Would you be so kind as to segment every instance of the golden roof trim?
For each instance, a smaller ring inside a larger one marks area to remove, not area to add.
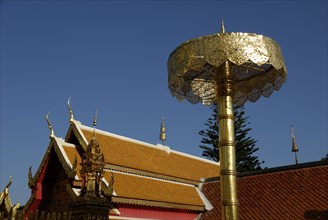
[[[197,181],[189,180],[181,178],[169,176],[163,174],[159,174],[147,171],[140,170],[133,168],[125,167],[117,165],[111,164],[106,164],[104,168],[108,171],[114,170],[112,171],[117,171],[128,174],[133,174],[138,175],[144,177],[149,177],[156,178],[162,180],[166,180],[174,182],[187,184],[194,185],[194,186],[198,185],[201,181]]]
[[[79,121],[73,120],[70,125],[69,129],[65,137],[65,141],[69,141],[68,140],[71,135],[75,135],[75,136],[81,145],[85,152],[86,152],[88,144],[88,142],[85,138],[81,129],[80,128],[81,124],[82,125]]]
[[[36,195],[37,191],[35,190],[32,194],[29,199],[24,206],[22,210],[22,213],[25,213],[29,208],[33,202],[36,197]]]
[[[56,139],[56,147],[54,147],[54,149],[58,157],[60,162],[62,165],[64,169],[66,174],[67,174],[69,178],[73,178],[73,180],[76,176],[77,159],[75,156],[73,164],[72,165],[67,157],[68,161],[65,159],[63,154],[67,154],[66,153],[64,149],[61,150],[60,148],[62,148],[63,144],[60,145],[62,146],[59,146],[58,139]],[[72,166],[71,168],[69,165],[69,163]],[[68,143],[67,143],[67,145],[72,145]],[[66,144],[65,142],[64,144]]]
[[[32,177],[31,167],[29,168],[28,177],[28,184],[29,188],[33,188],[35,186],[36,182],[38,179],[47,160],[48,160],[52,147],[54,139],[52,139],[49,144],[47,149],[39,166],[38,169],[34,175],[34,177]]]
[[[65,153],[64,149],[63,152],[59,149],[59,142],[61,139],[54,137],[49,144],[49,145],[43,158],[36,173],[35,174],[33,178],[32,176],[31,167],[29,168],[28,177],[28,184],[29,188],[33,188],[38,180],[43,169],[46,163],[46,162],[49,158],[50,153],[53,148],[55,152],[58,157],[58,158],[64,169],[69,178],[75,178],[76,174],[76,165],[77,165],[75,161],[72,165],[72,169],[67,163],[71,161],[66,161],[63,155],[63,153]],[[66,143],[64,144],[70,145],[72,144],[64,142]]]
[[[140,205],[152,207],[159,207],[164,208],[179,209],[196,211],[203,211],[205,210],[205,206],[201,206],[191,205],[180,204],[164,202],[150,201],[149,200],[133,199],[113,196],[112,198],[112,202],[117,203],[129,204],[134,205]]]

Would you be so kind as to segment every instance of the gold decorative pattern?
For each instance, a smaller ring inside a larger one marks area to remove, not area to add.
[[[96,197],[100,197],[101,195],[102,190],[101,188],[102,184],[101,183],[101,179],[103,178],[105,162],[104,161],[104,157],[102,153],[101,154],[100,146],[96,137],[94,135],[88,146],[87,151],[85,154],[81,164],[82,167],[80,171],[80,175],[82,179],[81,195],[91,198]]]
[[[231,62],[231,68],[234,91],[234,103],[238,105],[242,105],[248,100],[252,102],[257,101],[260,96],[269,97],[274,90],[279,90],[281,86],[286,79],[286,68],[282,54],[279,45],[272,39],[264,36],[250,33],[220,33],[201,37],[190,40],[184,43],[174,50],[171,54],[168,61],[169,83],[169,88],[172,95],[176,97],[180,102],[186,99],[193,104],[201,102],[205,105],[209,105],[217,101],[217,81],[221,80],[216,68],[221,66],[227,61]]]
[[[169,203],[164,202],[152,201],[136,199],[125,198],[117,197],[113,197],[112,200],[112,202],[117,203],[129,204],[147,206],[154,207],[158,207],[175,209],[179,209],[197,211],[204,211],[206,207],[202,206],[188,205],[183,204]]]
[[[165,180],[174,181],[172,182],[177,182],[194,185],[196,186],[202,181],[194,181],[181,178],[164,175],[158,174],[148,171],[144,171],[126,167],[114,165],[112,164],[106,164],[105,167],[107,170],[112,171],[119,171],[125,173],[138,175],[146,177],[151,177],[160,179]]]
[[[107,186],[105,182],[102,179],[101,184],[101,188],[103,192],[104,195],[109,196],[111,197],[113,193],[114,187],[114,178],[113,173],[110,178],[109,185]]]
[[[219,153],[221,170],[221,193],[222,219],[238,219],[238,205],[237,192],[235,146],[234,121],[233,104],[238,105],[242,105],[248,100],[254,102],[258,100],[261,96],[269,97],[274,90],[279,90],[287,76],[285,63],[279,46],[276,42],[269,38],[261,35],[245,33],[226,33],[222,19],[221,28],[221,33],[197,38],[191,40],[184,43],[172,52],[168,60],[169,86],[172,95],[176,97],[180,102],[186,99],[193,104],[201,102],[205,105],[209,105],[216,102],[218,107],[219,139],[220,149]]]

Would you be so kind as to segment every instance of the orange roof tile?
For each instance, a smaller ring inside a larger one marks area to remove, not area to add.
[[[82,167],[81,164],[82,160],[81,162],[81,157],[80,157],[78,152],[76,148],[74,147],[72,147],[64,144],[62,145],[65,152],[68,158],[70,163],[73,164],[76,156],[77,162],[76,173],[80,179],[80,171]]]
[[[252,175],[242,176],[238,177],[238,199],[240,204],[239,209],[239,213],[240,219],[249,219],[253,220],[272,219],[286,220],[293,219],[328,219],[328,162],[311,163],[302,164],[280,168],[274,168],[256,172]],[[215,180],[204,183],[202,191],[214,206],[213,210],[203,213],[201,219],[204,220],[221,219],[220,184],[219,180]]]
[[[143,200],[166,203],[171,203],[180,205],[184,205],[197,206],[201,209],[205,209],[205,206],[197,191],[195,187],[191,185],[170,182],[151,178],[128,174],[114,172],[114,190],[117,195],[115,196],[117,197],[129,199]],[[111,176],[110,172],[105,172],[105,177],[108,182]]]
[[[114,178],[114,187],[115,197],[142,201],[140,204],[152,206],[161,206],[178,208],[182,207],[193,210],[195,209],[200,210],[204,210],[205,206],[196,189],[197,188],[192,185],[171,182],[164,180],[134,175],[125,173],[113,172]],[[81,168],[81,159],[76,149],[70,145],[66,146],[62,144],[65,153],[70,163],[72,164],[76,155],[77,159],[77,166],[76,170],[78,175]],[[107,182],[110,182],[111,174],[108,170],[104,175]],[[171,205],[162,205],[166,203]]]
[[[219,175],[220,169],[219,165],[211,161],[177,152],[172,150],[168,153],[156,146],[139,141],[135,141],[131,139],[125,138],[120,136],[97,130],[97,138],[100,145],[101,151],[104,155],[106,163],[139,170],[146,171],[151,173],[160,174],[172,177],[182,178],[187,180],[200,181],[201,178],[207,178]],[[92,128],[81,126],[81,130],[87,141],[90,141],[93,135]]]

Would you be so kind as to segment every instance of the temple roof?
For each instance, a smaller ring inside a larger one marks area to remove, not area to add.
[[[112,134],[108,132],[97,130],[96,134],[100,145],[101,151],[104,155],[106,163],[127,168],[130,168],[151,173],[164,175],[170,177],[179,178],[187,180],[200,182],[200,178],[207,178],[217,176],[219,172],[219,167],[218,163],[193,156],[165,148],[163,145],[155,145]],[[83,134],[87,141],[90,141],[93,135],[92,128],[80,125],[80,127]]]
[[[114,172],[114,185],[115,195],[113,198],[113,202],[140,205],[159,207],[172,208],[176,208],[192,210],[204,210],[204,201],[200,198],[199,194],[194,186],[190,185],[173,182],[152,178],[130,174],[122,173],[118,172]],[[109,172],[105,172],[105,178],[108,179],[109,177]]]
[[[51,141],[39,168],[33,178],[30,178],[32,188],[37,181],[52,151],[56,153],[63,168],[68,176],[78,182],[82,179],[80,175],[82,157],[91,139],[95,136],[99,143],[101,152],[104,156],[105,164],[105,170],[103,181],[108,187],[113,175],[114,179],[112,202],[119,204],[127,204],[165,208],[201,211],[212,207],[197,186],[202,182],[202,179],[217,176],[220,170],[219,164],[211,161],[176,151],[169,148],[163,145],[155,145],[125,137],[83,125],[79,121],[72,120],[66,136],[65,140],[55,137],[51,137]],[[77,197],[79,194],[79,185],[71,186]]]
[[[282,167],[274,168],[242,174],[237,178],[238,187],[239,213],[240,219],[323,219],[328,219],[328,161],[322,161],[318,162],[308,163]],[[220,183],[219,178],[211,178],[206,181],[203,186],[202,191],[215,208],[202,214],[201,219],[204,220],[220,219],[221,215],[220,188]]]

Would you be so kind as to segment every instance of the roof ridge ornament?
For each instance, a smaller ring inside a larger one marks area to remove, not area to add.
[[[225,33],[225,30],[223,16],[221,19],[221,33]]]
[[[70,107],[70,102],[71,98],[70,96],[67,103],[70,116],[69,122],[72,123],[74,122],[74,117],[71,106]]]
[[[9,181],[5,188],[4,193],[7,194],[9,193],[9,188],[11,185],[13,181],[12,178],[12,176],[10,176],[9,179]]]
[[[298,161],[297,153],[299,150],[298,146],[297,145],[295,140],[294,129],[292,125],[291,126],[292,132],[291,137],[292,135],[292,152],[296,153],[295,154],[295,162],[296,164],[300,163]]]
[[[97,120],[97,110],[96,108],[96,112],[94,116],[93,123],[93,129],[94,127],[93,132],[93,138],[97,137],[96,136],[96,132]]]
[[[166,131],[164,119],[164,117],[163,115],[160,129],[160,140],[162,141],[162,145],[164,145],[164,141],[166,140]]]
[[[46,116],[46,120],[48,125],[49,131],[50,129],[50,134],[49,136],[52,140],[55,136],[54,132],[53,127],[50,122],[49,117],[50,112],[48,111],[47,115]]]
[[[31,189],[35,184],[32,173],[32,166],[30,166],[28,172],[28,185]]]

